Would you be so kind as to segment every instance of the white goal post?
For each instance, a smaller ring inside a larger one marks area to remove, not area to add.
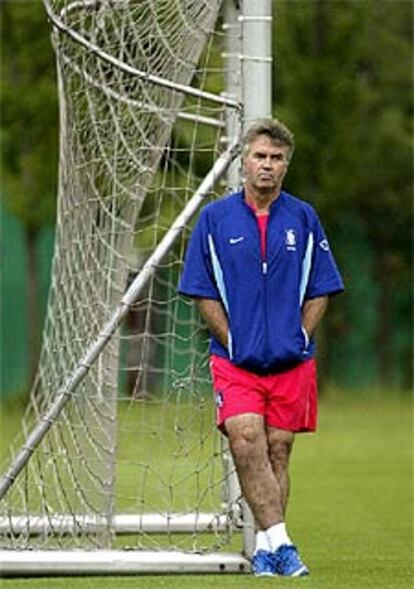
[[[58,203],[54,257],[40,363],[18,438],[14,442],[0,482],[0,575],[119,574],[185,572],[249,572],[255,525],[243,499],[225,439],[216,431],[208,363],[208,335],[193,304],[175,291],[194,216],[202,205],[240,185],[239,142],[242,131],[254,118],[271,115],[271,0],[42,0],[52,27],[57,66],[60,112],[60,149]]]

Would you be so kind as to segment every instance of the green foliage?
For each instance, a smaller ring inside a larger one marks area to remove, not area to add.
[[[297,152],[293,161],[289,182],[309,198],[328,219],[337,222],[340,214],[352,210],[372,228],[390,236],[390,222],[395,230],[406,225],[409,214],[411,105],[409,88],[411,83],[411,32],[407,24],[410,20],[410,4],[368,1],[331,3],[321,0],[309,3],[280,2],[279,12],[276,16],[275,51],[277,63],[274,93],[278,110],[296,132]]]
[[[274,51],[276,62],[274,93],[278,115],[292,127],[296,136],[297,148],[287,180],[287,188],[314,204],[322,217],[344,274],[350,303],[342,302],[326,320],[330,339],[336,338],[343,347],[334,350],[343,359],[335,367],[337,374],[344,357],[355,351],[350,346],[354,329],[364,334],[365,325],[361,321],[361,314],[367,305],[375,309],[375,330],[367,329],[363,355],[377,358],[382,382],[395,381],[393,365],[405,355],[405,368],[400,366],[406,386],[410,379],[407,354],[410,344],[409,323],[401,318],[410,316],[411,249],[408,245],[411,233],[411,196],[412,174],[411,150],[412,84],[411,3],[364,0],[358,2],[318,0],[307,2],[277,1],[274,38]],[[365,281],[368,290],[358,292],[359,281]],[[360,266],[359,250],[368,253]]]
[[[12,0],[4,0],[0,5],[2,25],[2,69],[0,90],[3,107],[1,139],[3,183],[4,190],[3,197],[9,210],[18,216],[28,231],[34,232],[54,219],[57,169],[57,130],[58,122],[57,95],[54,60],[50,37],[51,30],[41,1],[27,2],[16,2]]]

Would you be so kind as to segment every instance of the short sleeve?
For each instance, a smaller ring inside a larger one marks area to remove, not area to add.
[[[344,284],[337,266],[327,238],[319,219],[315,212],[315,217],[312,229],[313,244],[309,279],[305,293],[305,299],[309,299],[327,295],[334,295],[339,293],[344,290]]]
[[[185,257],[183,270],[179,281],[178,292],[191,297],[199,297],[219,300],[220,296],[216,284],[212,267],[211,259],[208,242],[208,237],[209,231],[207,213],[203,211],[193,230],[187,249]]]

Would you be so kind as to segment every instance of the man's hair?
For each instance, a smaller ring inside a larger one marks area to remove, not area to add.
[[[269,137],[274,144],[285,146],[289,147],[288,157],[290,161],[295,147],[294,136],[287,126],[277,119],[265,118],[258,120],[248,129],[243,138],[242,143],[242,155],[245,156],[248,152],[252,143],[260,136],[265,135]]]

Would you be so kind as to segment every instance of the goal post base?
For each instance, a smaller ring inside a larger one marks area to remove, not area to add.
[[[184,574],[229,573],[233,574],[250,572],[250,562],[240,554],[232,553],[212,553],[203,555],[194,553],[171,551],[138,551],[101,550],[93,551],[27,550],[2,550],[0,554],[0,576],[6,577],[98,575],[170,574]]]

